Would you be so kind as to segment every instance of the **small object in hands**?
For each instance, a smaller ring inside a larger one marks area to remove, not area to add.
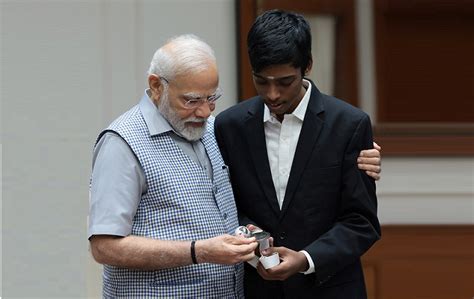
[[[247,227],[243,226],[239,226],[235,231],[235,235],[241,235],[247,237],[255,237],[257,242],[259,243],[259,250],[261,254],[260,258],[255,257],[254,260],[248,262],[255,268],[257,264],[257,260],[261,262],[265,269],[269,269],[279,264],[280,260],[278,252],[274,252],[268,256],[263,255],[263,251],[270,248],[269,237],[270,239],[270,233],[264,231],[259,228],[252,231],[250,231]]]
[[[247,238],[252,236],[252,232],[246,227],[244,226],[240,226],[235,229],[235,235],[239,236],[243,236]]]
[[[251,232],[252,236],[256,238],[256,240],[259,244],[259,249],[260,253],[264,252],[262,251],[269,248],[270,247],[269,240],[270,235],[268,232],[262,231],[257,232],[253,231]]]
[[[259,244],[259,250],[261,254],[261,257],[259,258],[260,264],[261,262],[265,269],[269,269],[280,264],[280,260],[278,252],[273,253],[268,256],[264,255],[263,251],[269,248],[270,248],[269,237],[270,239],[270,233],[263,231],[257,231],[259,232],[252,231],[252,236],[256,238],[256,240]]]
[[[254,227],[253,231],[252,229],[251,232],[253,234],[260,233],[264,231],[260,228],[255,226]]]
[[[268,256],[264,256],[262,255],[259,259],[260,263],[262,264],[265,269],[269,269],[280,264],[280,260],[278,252],[274,252],[274,253]]]
[[[280,264],[280,256],[277,251],[269,255],[268,256],[263,253],[265,249],[271,248],[270,247],[270,233],[263,231],[257,232],[253,231],[251,235],[257,239],[257,240],[260,252],[261,255],[259,259],[258,259],[265,269],[269,269],[276,266]]]

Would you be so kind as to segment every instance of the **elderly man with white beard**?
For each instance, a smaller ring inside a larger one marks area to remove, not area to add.
[[[210,116],[215,107],[216,100],[221,96],[218,86],[218,73],[214,53],[208,45],[194,35],[183,35],[170,40],[154,54],[148,74],[149,86],[139,104],[118,118],[106,129],[99,134],[94,151],[90,192],[89,238],[92,253],[96,261],[104,265],[103,282],[103,296],[107,298],[136,297],[238,298],[243,296],[243,262],[253,258],[257,243],[254,238],[244,238],[231,235],[238,226],[237,213],[227,167],[224,163],[214,137],[214,118]]]

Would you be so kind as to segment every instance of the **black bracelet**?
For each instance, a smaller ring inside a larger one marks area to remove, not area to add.
[[[193,264],[198,264],[195,252],[195,245],[196,241],[194,239],[191,243],[191,256]]]

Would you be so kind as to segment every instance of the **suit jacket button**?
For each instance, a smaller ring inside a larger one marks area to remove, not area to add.
[[[286,236],[286,232],[282,231],[284,232],[282,232],[279,234],[280,240],[284,240]]]

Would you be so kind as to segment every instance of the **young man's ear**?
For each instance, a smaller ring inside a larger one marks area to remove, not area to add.
[[[157,103],[160,98],[163,91],[163,83],[158,75],[154,74],[152,74],[148,76],[148,80],[149,86],[151,93],[151,97],[154,102]]]

